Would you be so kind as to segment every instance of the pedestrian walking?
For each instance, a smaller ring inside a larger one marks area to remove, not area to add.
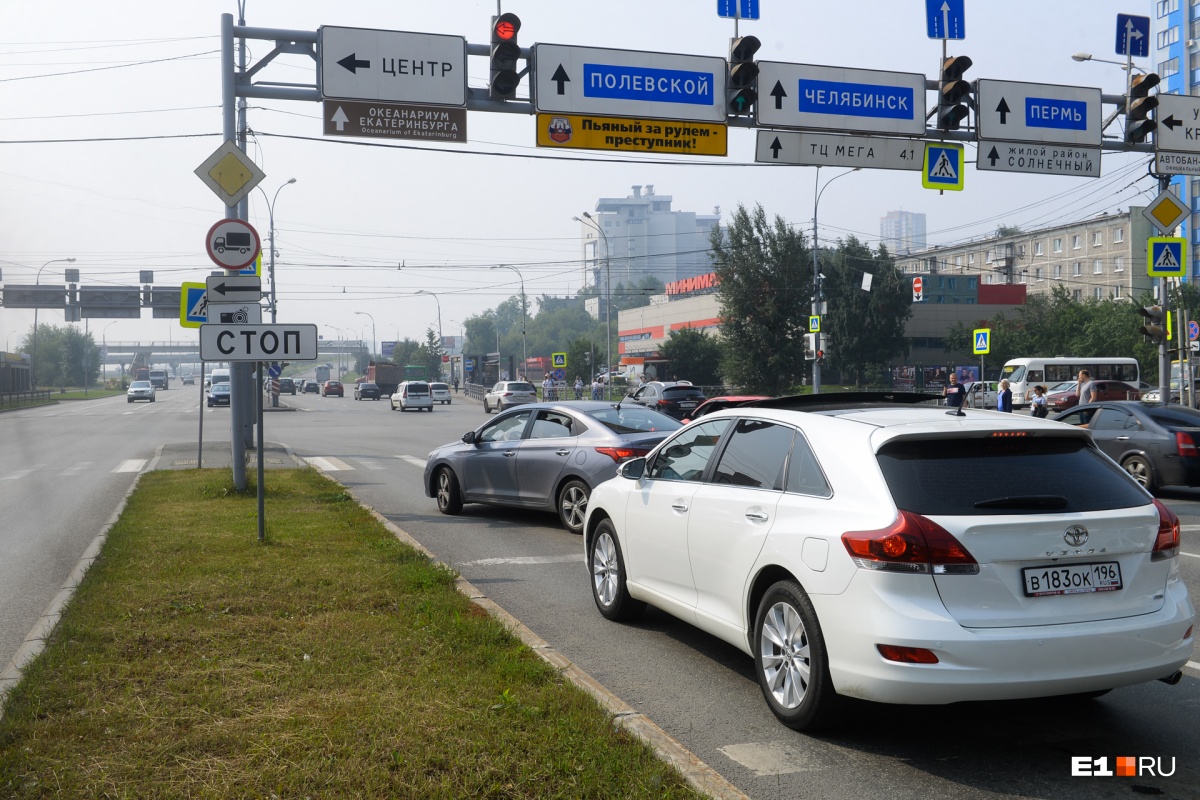
[[[592,400],[601,400],[602,384],[598,376],[592,381]]]
[[[1094,398],[1094,389],[1089,371],[1085,369],[1078,372],[1077,393],[1080,405],[1093,402]]]
[[[1046,395],[1046,388],[1041,385],[1036,385],[1033,390],[1034,394],[1030,399],[1031,415],[1036,418],[1046,418],[1049,412]]]
[[[1010,382],[1006,379],[1001,379],[999,386],[999,390],[997,398],[997,410],[1001,412],[1012,413],[1012,392],[1010,388]]]
[[[582,376],[577,375],[574,384],[574,391],[576,400],[582,400],[583,383],[581,377]]]

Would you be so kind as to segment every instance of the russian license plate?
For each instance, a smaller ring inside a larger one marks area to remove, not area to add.
[[[679,404],[681,408],[692,408],[696,406],[696,402],[680,402]]]
[[[1119,562],[1104,562],[1091,564],[1078,564],[1024,568],[1022,571],[1025,595],[1033,597],[1114,591],[1122,588]]]

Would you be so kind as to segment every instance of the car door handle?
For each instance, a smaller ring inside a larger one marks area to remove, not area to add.
[[[1126,435],[1127,436],[1120,436],[1116,437],[1117,442],[1118,441],[1126,441],[1130,439],[1130,437]]]
[[[556,455],[562,456],[566,456],[570,454],[572,450],[566,449],[560,449],[555,451]]]
[[[766,522],[769,518],[765,512],[757,510],[746,511],[745,517],[751,521],[760,522]]]
[[[672,509],[673,509],[682,513],[688,511],[688,505],[681,500],[678,500],[671,505]]]
[[[507,458],[513,457],[517,454],[517,450],[515,448],[504,451],[503,455]]]

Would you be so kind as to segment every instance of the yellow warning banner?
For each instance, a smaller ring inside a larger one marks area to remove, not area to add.
[[[537,146],[542,147],[707,156],[727,156],[727,125],[702,122],[625,118],[585,115],[537,114]]]

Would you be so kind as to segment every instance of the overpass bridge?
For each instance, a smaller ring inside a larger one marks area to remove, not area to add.
[[[164,341],[123,341],[104,342],[101,347],[101,367],[115,366],[123,370],[136,361],[147,365],[168,364],[172,367],[172,374],[185,367],[198,373],[200,365],[199,345],[198,340],[180,340],[173,339]],[[332,340],[320,339],[318,343],[318,361],[334,361],[338,359],[352,363],[359,358],[369,356],[370,347],[364,340]]]

